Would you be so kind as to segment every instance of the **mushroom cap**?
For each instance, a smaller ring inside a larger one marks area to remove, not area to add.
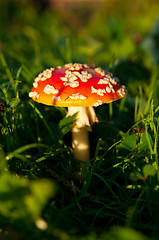
[[[100,105],[104,103],[109,103],[125,96],[126,90],[125,86],[119,84],[119,79],[115,77],[110,73],[105,71],[100,68],[95,68],[94,66],[90,66],[86,64],[73,63],[68,63],[70,64],[65,64],[63,68],[61,67],[46,69],[36,77],[34,82],[33,87],[29,95],[34,101],[48,105],[63,106],[63,107],[76,106],[86,106],[84,107],[92,106],[96,106]]]

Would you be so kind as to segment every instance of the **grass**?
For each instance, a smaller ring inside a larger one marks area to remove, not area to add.
[[[159,54],[158,45],[158,23],[157,16],[159,8],[157,1],[150,5],[148,0],[143,3],[136,0],[136,9],[131,5],[120,0],[117,7],[116,1],[109,1],[100,8],[81,8],[68,11],[52,9],[47,5],[44,9],[31,1],[6,0],[0,2],[0,30],[0,172],[0,239],[15,240],[37,239],[46,240],[52,239],[69,240],[77,239],[82,240],[88,239],[129,240],[133,239],[142,240],[158,240],[159,208],[159,164],[158,155],[159,123],[159,101],[158,58]],[[28,97],[33,81],[37,74],[46,68],[62,65],[69,61],[94,64],[112,72],[129,90],[124,98],[111,104],[99,106],[95,110],[100,121],[93,126],[93,130],[90,134],[91,150],[91,159],[86,165],[82,182],[77,177],[79,170],[79,163],[75,161],[72,154],[70,130],[74,121],[74,116],[66,119],[67,109],[47,106],[34,102]],[[150,14],[145,14],[148,10]]]

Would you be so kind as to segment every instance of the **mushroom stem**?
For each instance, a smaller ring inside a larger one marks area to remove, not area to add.
[[[93,123],[98,122],[95,111],[94,111],[93,107],[68,107],[68,112],[67,116],[70,116],[74,114],[75,113],[77,113],[76,120],[72,130],[72,144],[73,152],[75,159],[86,162],[89,161],[90,155],[89,137],[89,133],[87,132],[91,131],[91,125],[93,125]]]
[[[82,161],[88,162],[90,157],[90,153],[89,138],[88,129],[87,127],[83,127],[81,128],[73,128],[72,131],[72,145],[74,158],[77,160]]]

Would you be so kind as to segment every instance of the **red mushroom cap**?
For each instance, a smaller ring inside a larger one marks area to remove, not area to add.
[[[121,86],[118,79],[108,72],[106,72],[100,68],[95,68],[91,66],[85,64],[73,63],[75,64],[70,63],[65,65],[63,68],[61,67],[46,69],[36,77],[34,82],[33,87],[29,95],[34,101],[48,105],[53,105],[66,107],[73,106],[86,106],[84,107],[92,106],[96,106],[114,101],[124,97],[126,90],[125,86]]]

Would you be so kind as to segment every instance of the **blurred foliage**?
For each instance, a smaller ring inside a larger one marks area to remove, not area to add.
[[[28,181],[28,180],[24,178],[20,178],[7,174],[3,174],[0,179],[0,213],[2,218],[2,216],[6,218],[7,218],[11,221],[18,219],[25,220],[27,223],[29,218],[31,222],[33,222],[37,220],[41,217],[41,213],[43,208],[47,202],[49,198],[51,198],[53,195],[55,187],[54,186],[49,180],[43,180],[45,179],[40,180]]]
[[[65,4],[50,0],[0,0],[0,129],[0,239],[25,239],[34,239],[47,240],[52,239],[69,240],[78,239],[139,240],[158,239],[159,209],[159,165],[158,161],[159,117],[159,77],[159,5],[158,0],[131,1],[117,0],[93,1],[75,1]],[[91,160],[87,163],[82,179],[79,179],[79,163],[74,160],[72,155],[70,131],[75,117],[64,118],[67,112],[66,108],[51,107],[34,103],[27,97],[34,79],[38,73],[47,68],[65,64],[67,62],[77,62],[93,64],[111,72],[120,79],[121,83],[127,86],[128,93],[124,98],[112,104],[99,106],[95,109],[100,122],[93,126],[93,130],[90,134],[91,150]]]

